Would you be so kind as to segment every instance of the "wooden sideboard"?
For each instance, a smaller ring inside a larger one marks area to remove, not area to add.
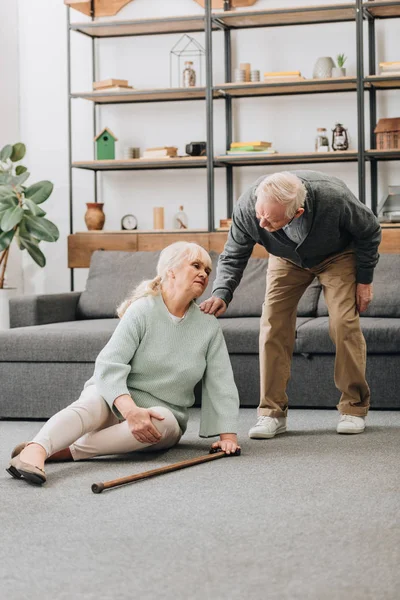
[[[95,250],[134,251],[151,251],[160,250],[172,243],[178,241],[193,241],[203,246],[206,250],[220,253],[223,249],[227,236],[227,231],[210,232],[198,230],[189,231],[184,233],[171,231],[172,232],[162,231],[145,232],[111,232],[103,231],[79,232],[68,236],[68,268],[89,268],[91,255]],[[382,241],[379,249],[380,253],[400,253],[400,227],[393,225],[383,225],[382,230]],[[253,252],[254,257],[267,257],[267,252],[262,246],[256,245]]]

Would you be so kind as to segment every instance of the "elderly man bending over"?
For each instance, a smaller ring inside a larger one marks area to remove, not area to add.
[[[232,226],[223,252],[220,257],[212,297],[200,304],[203,311],[218,316],[224,313],[241,278],[255,244],[260,243],[269,253],[266,296],[260,326],[260,399],[257,424],[248,431],[251,438],[271,438],[286,431],[288,400],[286,389],[290,374],[290,365],[295,339],[296,310],[299,300],[316,275],[322,285],[330,319],[330,335],[336,347],[334,380],[342,395],[337,407],[341,415],[337,428],[337,433],[362,433],[365,428],[365,419],[370,405],[370,391],[365,377],[366,365],[366,344],[360,328],[359,313],[366,310],[372,298],[373,273],[379,257],[378,248],[381,238],[380,224],[370,210],[358,200],[341,180],[319,172],[309,171],[279,172],[257,181],[242,195],[234,209]]]

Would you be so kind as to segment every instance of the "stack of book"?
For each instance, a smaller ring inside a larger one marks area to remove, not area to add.
[[[381,75],[388,76],[399,76],[400,74],[400,61],[396,61],[392,62],[382,62],[378,64],[381,68]]]
[[[147,148],[143,154],[142,159],[153,159],[168,158],[177,157],[177,153],[178,147],[171,147],[166,146],[162,147]]]
[[[128,80],[112,79],[108,79],[100,81],[93,83],[93,90],[97,92],[112,91],[122,91],[126,90],[133,89],[133,87],[128,85]]]
[[[260,155],[267,154],[271,154],[277,152],[272,148],[272,144],[270,142],[258,141],[251,142],[231,142],[230,148],[227,152],[227,154],[232,155],[248,155],[255,154]]]
[[[305,80],[303,76],[302,78],[300,71],[283,71],[281,72],[264,72],[264,82],[266,83],[293,82]]]

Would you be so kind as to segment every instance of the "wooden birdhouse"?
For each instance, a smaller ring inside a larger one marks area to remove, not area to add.
[[[125,5],[129,4],[132,0],[64,0],[64,3],[71,8],[75,9],[89,16],[93,17],[112,16],[118,13]]]
[[[374,132],[376,135],[376,148],[379,150],[396,150],[400,149],[400,118],[383,118],[379,120]]]
[[[94,139],[96,143],[96,156],[97,160],[115,160],[115,143],[117,139],[113,133],[108,128],[104,128]]]

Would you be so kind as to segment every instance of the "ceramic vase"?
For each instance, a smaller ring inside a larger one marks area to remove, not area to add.
[[[334,60],[330,57],[319,57],[316,62],[313,71],[313,78],[320,79],[332,78],[332,70],[335,66]]]
[[[336,78],[345,77],[346,75],[346,68],[342,67],[336,67],[332,68],[332,78]]]
[[[85,216],[85,222],[88,230],[102,230],[105,222],[105,215],[103,211],[104,203],[86,203],[87,209]]]

